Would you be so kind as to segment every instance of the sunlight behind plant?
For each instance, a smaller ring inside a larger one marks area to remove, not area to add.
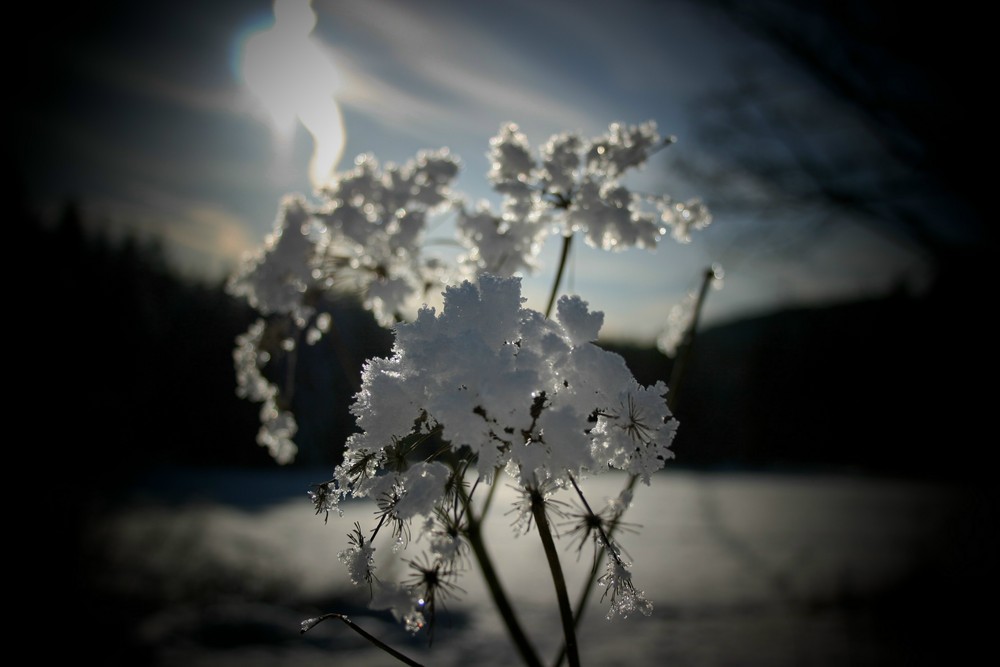
[[[239,60],[240,76],[262,107],[278,141],[286,145],[291,142],[297,122],[301,122],[313,138],[314,149],[309,168],[310,180],[315,187],[323,183],[339,163],[345,145],[345,133],[341,111],[334,96],[341,87],[342,78],[330,54],[310,35],[317,21],[309,0],[274,0],[274,24],[268,28],[250,33],[242,41]]]

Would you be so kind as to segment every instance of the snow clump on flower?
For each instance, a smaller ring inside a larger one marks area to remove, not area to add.
[[[373,312],[380,324],[390,326],[412,298],[424,296],[426,285],[438,268],[435,262],[422,257],[423,238],[429,212],[449,207],[451,203],[450,186],[459,169],[459,161],[444,149],[434,152],[424,152],[400,167],[390,164],[382,168],[372,155],[361,155],[355,161],[355,168],[334,178],[319,191],[325,202],[312,212],[322,225],[316,259],[312,265],[323,287],[349,288],[360,294],[365,307]]]
[[[297,322],[304,323],[311,314],[311,309],[304,305],[303,296],[313,281],[311,263],[315,248],[314,243],[308,233],[309,211],[306,203],[300,196],[288,196],[283,199],[273,230],[265,240],[264,246],[254,254],[245,258],[239,270],[230,279],[226,287],[231,295],[243,298],[262,315],[281,314],[292,315]]]
[[[478,287],[468,282],[446,289],[442,313],[424,307],[413,323],[397,325],[392,357],[371,359],[365,366],[362,386],[352,410],[362,431],[348,439],[345,461],[335,473],[339,488],[356,496],[371,496],[393,445],[416,436],[438,433],[455,454],[475,463],[480,478],[490,482],[497,468],[504,467],[524,487],[536,487],[548,481],[567,486],[570,476],[616,468],[641,474],[645,481],[673,455],[669,449],[677,424],[667,407],[663,383],[641,388],[620,356],[594,346],[603,315],[591,312],[579,297],[562,297],[555,322],[521,305],[520,279],[488,276],[482,276]]]
[[[514,123],[504,124],[490,142],[489,158],[492,165],[487,177],[496,192],[503,196],[502,214],[492,217],[493,226],[485,225],[489,219],[481,207],[470,220],[465,213],[459,222],[460,239],[478,252],[473,257],[486,271],[499,268],[479,258],[504,257],[509,265],[532,267],[542,239],[555,228],[566,236],[580,230],[590,246],[617,251],[633,247],[654,249],[659,239],[670,229],[675,240],[687,242],[691,229],[702,229],[712,221],[707,208],[696,199],[684,204],[664,195],[652,196],[632,192],[622,181],[629,171],[642,167],[653,153],[674,140],[661,138],[653,121],[637,125],[611,124],[606,134],[588,140],[573,132],[553,135],[540,149],[538,159],[534,157],[526,137]]]

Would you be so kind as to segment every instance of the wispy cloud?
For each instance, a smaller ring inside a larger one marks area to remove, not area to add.
[[[346,2],[319,2],[316,9],[327,16],[332,27],[321,35],[329,41],[348,82],[341,94],[345,106],[370,114],[394,128],[418,126],[481,133],[484,125],[491,128],[500,120],[514,120],[542,131],[570,128],[586,129],[609,122],[601,110],[600,93],[555,69],[517,39],[516,35],[499,33],[489,27],[478,12],[480,5],[463,13],[450,11],[460,6],[437,3],[365,2],[350,0]]]
[[[251,99],[234,85],[221,87],[216,84],[209,85],[196,83],[193,76],[188,80],[169,78],[135,62],[123,59],[91,56],[83,66],[91,76],[125,91],[146,96],[157,101],[166,102],[188,110],[217,113],[248,112],[252,109]]]

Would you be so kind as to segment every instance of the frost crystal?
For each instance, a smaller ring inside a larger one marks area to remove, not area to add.
[[[356,523],[353,531],[349,536],[351,546],[338,554],[338,558],[347,566],[348,574],[351,581],[356,585],[363,583],[371,584],[374,578],[374,548],[361,530],[360,524]]]
[[[262,249],[244,260],[243,265],[227,284],[228,291],[235,296],[242,297],[261,314],[267,315],[275,313],[290,314],[299,321],[306,320],[312,311],[303,302],[303,296],[312,282],[311,258],[314,252],[314,245],[307,232],[309,213],[306,202],[300,196],[288,196],[283,201],[273,232],[268,236]]]
[[[712,222],[712,217],[706,205],[698,199],[693,199],[686,202],[668,202],[662,201],[658,203],[658,207],[661,212],[661,220],[672,228],[672,236],[677,242],[686,243],[691,241],[690,234],[691,230],[700,230],[705,228]]]
[[[296,420],[291,412],[283,410],[279,410],[272,400],[267,400],[261,410],[261,420],[262,424],[257,436],[257,442],[268,449],[272,457],[280,464],[287,464],[293,461],[297,452],[297,447],[293,441],[297,428]]]
[[[605,574],[598,579],[599,586],[606,587],[605,598],[610,594],[610,607],[606,617],[610,621],[617,615],[624,619],[637,611],[646,616],[651,616],[653,608],[652,603],[646,599],[643,591],[636,590],[632,582],[632,576],[626,564],[615,558],[608,559]]]
[[[264,320],[258,319],[250,327],[246,333],[237,336],[233,356],[237,383],[236,392],[238,396],[256,402],[262,402],[273,397],[277,391],[276,387],[265,378],[261,372],[261,368],[266,360],[266,353],[262,353],[260,349],[266,326]]]
[[[630,472],[640,477],[648,486],[651,473],[662,468],[666,460],[674,456],[668,447],[676,432],[676,421],[671,419],[665,400],[666,387],[661,381],[650,387],[642,387],[633,381],[630,386],[619,394],[616,406],[604,412],[598,412],[598,421],[593,430],[594,436],[595,457],[608,461],[610,466]]]
[[[470,213],[464,206],[460,209],[456,223],[460,242],[469,251],[462,260],[464,264],[474,274],[487,273],[509,277],[520,271],[533,272],[537,266],[536,259],[547,231],[537,220],[513,217],[509,219],[492,214],[485,203],[481,203],[477,209]]]
[[[442,496],[451,473],[447,466],[438,462],[414,464],[403,476],[401,486],[403,490],[403,494],[395,506],[395,512],[398,517],[405,520],[410,519],[418,515],[430,515],[434,510],[435,504]]]

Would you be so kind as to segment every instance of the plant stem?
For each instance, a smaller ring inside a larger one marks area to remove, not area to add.
[[[466,534],[495,605],[508,630],[509,634],[524,662],[529,667],[543,667],[541,662],[520,625],[498,577],[482,536],[482,524],[474,515],[467,495],[461,491],[468,518]]]
[[[494,470],[494,475],[493,477],[494,483],[490,485],[489,490],[483,504],[478,520],[480,523],[484,520],[493,500],[497,486],[497,481],[502,469],[498,467]]]
[[[573,611],[570,605],[566,584],[557,552],[545,512],[544,501],[540,493],[536,490],[532,490],[531,506],[532,512],[545,552],[553,579],[563,628],[565,653],[571,667],[579,667],[580,663],[577,646]]]
[[[303,626],[300,632],[304,634],[307,631],[324,620],[331,618],[339,619],[374,645],[391,655],[402,662],[413,667],[424,667],[404,654],[389,646],[369,633],[349,619],[347,616],[339,613],[327,613],[318,618],[303,622]]]
[[[567,260],[573,236],[573,233],[563,234],[563,244],[561,250],[559,262],[556,274],[545,313],[546,320],[550,317],[554,304],[556,300]]]
[[[672,370],[670,380],[668,385],[670,389],[667,402],[669,408],[674,409],[676,405],[676,398],[686,366],[691,356],[695,335],[708,289],[716,275],[714,267],[709,267],[704,271],[703,278],[695,304],[691,321],[683,337],[678,356]]]
[[[715,268],[710,267],[705,270],[694,308],[692,319],[684,335],[679,354],[672,371],[667,398],[667,406],[672,411],[676,408],[679,385],[688,360],[690,356],[703,305],[711,282],[716,276]],[[590,574],[578,597],[573,620],[575,627],[581,620],[602,563],[602,558],[595,558]],[[617,514],[607,529],[606,544],[608,544],[620,522],[621,514]],[[632,492],[639,477],[634,475],[630,475],[623,492]],[[553,665],[558,667],[562,664],[568,649],[564,645]]]
[[[598,556],[596,555],[585,585],[581,588],[576,605],[573,619],[574,627],[579,625],[591,593],[594,589],[594,583],[599,573],[605,551],[603,548]],[[610,544],[611,538],[620,524],[624,510],[613,518],[606,533],[600,528],[600,533],[605,544]],[[570,476],[571,482],[582,501],[587,512],[593,513],[575,480]],[[628,494],[633,490],[638,479],[638,475],[631,474],[623,492]],[[564,644],[553,665],[559,667],[565,658],[567,650]]]

